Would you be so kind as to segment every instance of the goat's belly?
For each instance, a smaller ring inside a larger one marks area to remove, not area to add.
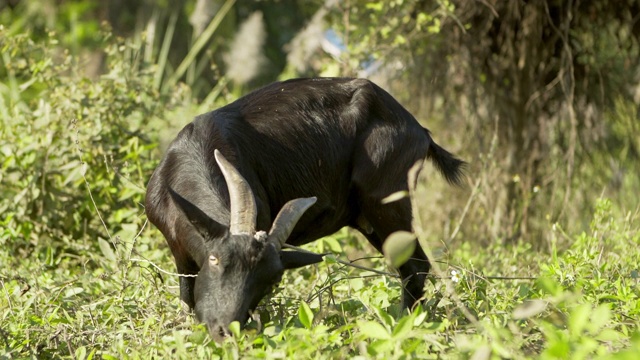
[[[292,245],[299,245],[311,242],[325,236],[328,236],[338,231],[342,228],[351,224],[352,214],[347,207],[342,206],[338,207],[332,206],[327,206],[315,210],[315,212],[311,212],[300,220],[287,242]]]

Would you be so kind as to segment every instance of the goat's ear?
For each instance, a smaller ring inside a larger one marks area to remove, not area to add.
[[[172,198],[178,207],[183,213],[198,232],[203,238],[208,239],[214,237],[221,237],[227,232],[227,228],[211,218],[195,205],[184,198],[172,189],[170,187],[169,191]]]
[[[281,260],[285,269],[292,269],[314,264],[318,263],[323,261],[323,256],[325,255],[306,252],[296,251],[280,251]]]

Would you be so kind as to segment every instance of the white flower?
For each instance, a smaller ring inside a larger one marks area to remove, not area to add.
[[[458,283],[459,282],[461,278],[459,273],[455,270],[452,270],[451,273],[451,281]]]

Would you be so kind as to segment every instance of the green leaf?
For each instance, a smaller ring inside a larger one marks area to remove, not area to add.
[[[336,264],[338,262],[336,257],[333,255],[328,255],[324,256],[324,261],[328,264]]]
[[[229,329],[234,338],[239,339],[241,335],[241,327],[239,322],[238,321],[234,321],[229,324]]]
[[[595,309],[591,315],[588,327],[591,332],[594,333],[598,332],[600,329],[604,327],[611,317],[611,311],[608,304],[602,304]]]
[[[368,9],[376,11],[382,11],[383,7],[383,2],[381,1],[379,2],[368,2],[365,4],[365,8]]]
[[[563,291],[563,287],[556,281],[552,278],[548,277],[543,277],[538,279],[536,283],[538,288],[542,289],[546,293],[552,296],[559,296]]]
[[[395,37],[394,41],[394,45],[402,45],[406,44],[407,41],[405,37],[399,34]]]
[[[372,308],[379,319],[390,328],[393,327],[395,322],[392,316],[390,315],[383,309],[378,306],[372,306]]]
[[[619,341],[625,338],[625,335],[620,332],[617,331],[612,329],[605,329],[599,333],[595,338],[596,340],[603,341],[612,341],[610,342]]]
[[[90,353],[86,359],[87,360],[92,360],[94,358],[96,351],[97,353],[97,348],[94,348]]]
[[[105,258],[110,261],[116,261],[116,257],[114,252],[112,248],[111,247],[110,243],[105,240],[101,238],[98,238],[98,243],[101,251]]]
[[[383,245],[383,252],[385,256],[393,266],[397,268],[404,264],[412,255],[416,246],[416,238],[414,234],[406,231],[398,231],[391,234],[386,240]]]
[[[385,327],[381,324],[377,322],[372,321],[368,321],[360,324],[360,332],[368,338],[377,339],[390,339],[391,337],[389,333]]]
[[[342,252],[342,248],[340,244],[336,238],[332,237],[327,237],[323,239],[323,240],[331,252],[337,253],[341,253]]]
[[[409,315],[404,317],[399,320],[397,324],[394,328],[392,334],[393,338],[400,339],[404,337],[412,330],[414,321],[414,317]]]
[[[299,308],[298,313],[298,317],[301,323],[305,328],[310,329],[311,329],[313,321],[314,315],[312,311],[306,302],[302,301]]]
[[[571,349],[568,341],[558,340],[550,341],[548,346],[547,344],[547,349],[543,352],[541,358],[557,358],[561,359],[563,358],[567,359]]]
[[[416,316],[413,322],[413,326],[415,327],[419,326],[423,323],[427,316],[427,312],[422,312]]]
[[[519,320],[523,319],[527,319],[537,315],[541,313],[545,310],[547,305],[546,301],[537,299],[526,301],[520,305],[514,310],[512,315],[514,319]]]
[[[355,278],[349,280],[349,286],[350,286],[352,290],[357,291],[363,288],[364,286],[364,282],[362,278]]]
[[[371,341],[371,344],[367,346],[367,353],[373,358],[380,358],[379,354],[380,355],[388,354],[395,345],[395,342],[390,339],[382,339],[378,340]]]
[[[568,320],[568,326],[570,333],[574,336],[579,336],[582,332],[587,324],[589,320],[589,315],[593,308],[588,304],[582,304],[574,308]]]
[[[441,29],[440,22],[441,21],[437,18],[433,19],[433,24],[427,27],[427,31],[430,33],[435,34],[439,33]]]
[[[490,359],[491,357],[492,351],[491,346],[487,345],[482,345],[476,350],[471,358],[471,359],[475,360],[478,359]]]
[[[75,352],[75,358],[78,359],[85,359],[86,355],[86,347],[82,346],[78,348],[77,348]]]
[[[83,292],[85,290],[81,287],[73,287],[71,288],[67,288],[65,292],[64,298],[68,298],[74,296]]]
[[[189,335],[188,340],[193,343],[198,344],[200,345],[205,343],[205,340],[209,339],[208,338],[206,329],[202,328],[202,329],[199,328],[194,331]]]

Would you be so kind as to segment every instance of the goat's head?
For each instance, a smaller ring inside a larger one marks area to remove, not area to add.
[[[230,222],[229,226],[218,223],[193,204],[174,191],[170,189],[171,197],[193,226],[193,235],[202,239],[195,239],[195,243],[204,244],[207,253],[201,256],[201,267],[195,282],[194,294],[196,318],[206,324],[213,339],[220,340],[229,335],[228,325],[236,320],[244,325],[250,313],[273,286],[280,282],[284,270],[308,265],[322,261],[322,255],[291,251],[282,251],[283,246],[298,221],[305,211],[316,202],[316,197],[294,199],[285,204],[276,217],[268,234],[263,231],[256,231],[257,208],[252,190],[246,181],[240,174],[222,155],[219,151],[215,149],[215,158],[227,183],[230,199]],[[184,239],[193,244],[191,239]]]

